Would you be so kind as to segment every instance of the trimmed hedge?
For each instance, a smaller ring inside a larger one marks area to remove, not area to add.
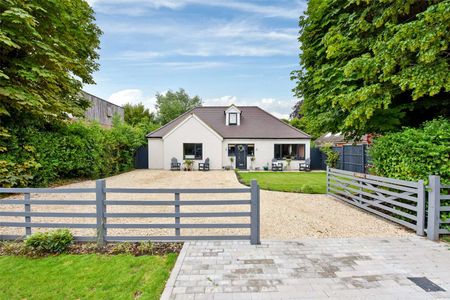
[[[373,161],[373,171],[376,175],[414,181],[421,179],[428,181],[428,175],[438,175],[442,177],[441,181],[450,183],[450,120],[446,119],[438,119],[426,123],[420,128],[407,128],[400,132],[385,135],[376,139],[373,145],[370,149],[370,155]]]
[[[136,148],[146,143],[145,136],[149,129],[142,127],[134,127],[115,120],[113,128],[107,129],[95,123],[86,123],[81,121],[67,124],[63,124],[51,129],[34,126],[10,129],[11,136],[7,139],[6,150],[0,154],[0,186],[5,187],[36,186],[47,186],[56,181],[64,179],[81,178],[94,179],[112,175],[134,169],[134,155]]]

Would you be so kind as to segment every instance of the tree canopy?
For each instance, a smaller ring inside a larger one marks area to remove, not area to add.
[[[297,83],[294,93],[300,99],[304,99],[302,110],[309,132],[316,134],[327,132],[343,132],[351,138],[367,133],[380,133],[397,130],[404,126],[417,126],[424,121],[440,116],[450,117],[450,105],[449,47],[450,39],[450,1],[396,0],[310,0],[305,16],[300,18],[300,53],[301,69],[292,73],[292,77]]]
[[[81,115],[89,103],[80,94],[82,83],[92,84],[94,81],[91,74],[98,69],[98,54],[100,30],[94,22],[94,12],[85,0],[41,0],[33,1],[11,0],[2,0],[0,5],[0,116],[3,125],[16,120],[23,122],[26,118],[24,114],[32,116],[32,119],[50,120],[67,118],[68,114]],[[6,133],[5,127],[2,133]]]
[[[136,104],[134,105],[130,103],[126,103],[124,107],[124,121],[129,124],[133,126],[143,122],[152,123],[154,123],[155,119],[155,117],[153,113],[148,110],[142,103]]]
[[[167,123],[189,110],[197,106],[202,106],[202,99],[198,96],[191,97],[186,93],[184,89],[180,89],[174,92],[170,90],[164,94],[158,93],[156,96],[157,102],[156,100],[157,117],[161,124],[163,125]]]

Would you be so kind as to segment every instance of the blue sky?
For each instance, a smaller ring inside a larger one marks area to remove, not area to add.
[[[227,105],[232,103],[240,105],[258,105],[279,117],[286,117],[296,101],[291,90],[295,84],[289,79],[291,71],[298,68],[298,19],[306,7],[305,1],[287,0],[272,1],[258,0],[237,1],[233,0],[88,0],[96,13],[97,23],[104,33],[101,39],[100,62],[100,70],[93,75],[97,84],[83,87],[86,91],[120,105],[130,102],[135,103],[141,102],[154,111],[155,93],[183,88],[191,95],[198,95],[203,99],[204,105]]]

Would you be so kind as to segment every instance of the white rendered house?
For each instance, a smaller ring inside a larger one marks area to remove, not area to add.
[[[222,169],[228,167],[240,169],[261,169],[265,166],[270,166],[274,158],[281,162],[291,158],[291,169],[298,169],[298,165],[310,157],[310,136],[303,132],[283,122],[269,113],[256,106],[236,106],[232,105],[228,107],[218,106],[211,106],[197,107],[187,112],[160,128],[148,134],[149,164],[149,169],[170,169],[171,158],[175,158],[182,163],[186,160],[195,160],[194,168],[197,168],[198,164],[209,157],[211,169]]]

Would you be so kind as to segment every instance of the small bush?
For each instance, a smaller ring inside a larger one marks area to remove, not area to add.
[[[125,242],[121,243],[113,244],[113,245],[110,252],[114,255],[119,254],[132,254],[133,252],[134,247],[136,247],[132,244],[134,243]]]
[[[301,188],[301,192],[304,193],[314,193],[314,188],[309,185],[302,185]]]
[[[331,144],[326,144],[322,147],[321,148],[322,152],[325,153],[326,157],[326,163],[328,167],[332,168],[336,168],[338,160],[339,160],[339,153],[333,150],[331,146]]]
[[[34,233],[25,240],[25,245],[34,251],[41,253],[54,253],[59,254],[65,252],[73,241],[73,235],[69,230],[65,229],[59,229],[52,231],[43,233],[41,232]]]

